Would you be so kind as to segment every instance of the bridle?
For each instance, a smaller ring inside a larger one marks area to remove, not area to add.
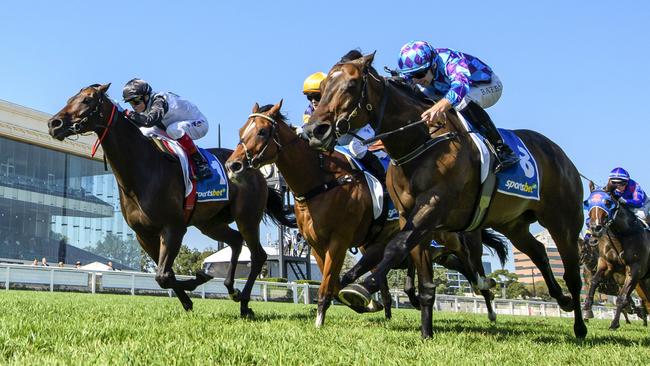
[[[358,115],[360,110],[365,108],[368,113],[372,113],[374,109],[373,105],[367,101],[368,97],[368,77],[369,75],[379,82],[382,82],[384,86],[384,90],[380,104],[378,113],[378,117],[375,121],[371,121],[372,127],[377,131],[381,125],[388,97],[388,93],[389,89],[387,80],[384,78],[381,80],[371,73],[369,71],[367,67],[363,70],[363,84],[354,109],[344,117],[339,118],[335,114],[335,121],[334,129],[337,139],[346,134],[350,134],[350,127],[351,129],[350,121]]]
[[[275,143],[279,153],[283,147],[279,140],[278,129],[278,124],[276,120],[271,117],[267,115],[260,113],[253,113],[248,116],[249,120],[251,118],[259,117],[265,119],[270,122],[272,127],[270,132],[264,143],[263,148],[256,154],[253,157],[248,150],[244,141],[240,140],[238,144],[242,146],[246,157],[245,163],[246,167],[256,169],[260,167],[257,163],[263,156],[265,152],[272,142]],[[291,141],[287,145],[291,144],[297,141],[300,137],[296,136],[296,139]],[[254,120],[250,122],[254,124]]]

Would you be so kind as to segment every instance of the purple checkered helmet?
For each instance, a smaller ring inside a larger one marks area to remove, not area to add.
[[[398,61],[398,71],[405,76],[430,67],[435,56],[435,51],[426,41],[410,41],[401,48]]]
[[[626,182],[630,180],[630,176],[629,174],[624,168],[620,167],[616,167],[610,172],[608,177],[610,180],[619,181],[626,181]]]

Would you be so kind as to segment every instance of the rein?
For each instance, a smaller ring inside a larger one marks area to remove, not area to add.
[[[107,126],[105,127],[101,137],[98,137],[98,138],[94,144],[91,151],[91,157],[94,157],[99,146],[102,143],[108,132],[110,127],[114,121],[115,113],[117,109],[116,105],[114,103],[112,109],[108,122]]]
[[[242,140],[237,144],[242,146],[246,157],[246,163],[248,167],[255,169],[259,168],[259,166],[256,166],[255,162],[261,158],[269,146],[271,141],[275,143],[278,149],[278,154],[284,146],[289,146],[297,142],[301,138],[297,136],[291,141],[284,145],[279,142],[277,123],[273,118],[267,115],[260,113],[253,113],[248,116],[248,118],[260,117],[267,120],[271,122],[272,128],[271,132],[265,142],[264,146],[259,153],[255,154],[255,156],[251,156],[243,140]]]

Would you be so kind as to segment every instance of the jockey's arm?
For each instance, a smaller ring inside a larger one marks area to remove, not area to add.
[[[164,97],[160,96],[155,96],[149,111],[143,113],[131,112],[128,113],[127,116],[131,121],[141,126],[146,127],[160,126],[162,120],[164,116],[168,110],[168,105]]]
[[[646,195],[645,193],[637,183],[636,186],[631,198],[626,200],[627,205],[634,208],[641,208],[644,204],[646,199]]]

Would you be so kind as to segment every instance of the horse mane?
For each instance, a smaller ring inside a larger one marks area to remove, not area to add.
[[[273,106],[273,104],[266,104],[268,105],[261,106],[258,111],[258,113],[268,112]],[[284,114],[280,111],[278,111],[277,114],[278,119],[285,123],[287,123],[287,118],[285,114]]]

